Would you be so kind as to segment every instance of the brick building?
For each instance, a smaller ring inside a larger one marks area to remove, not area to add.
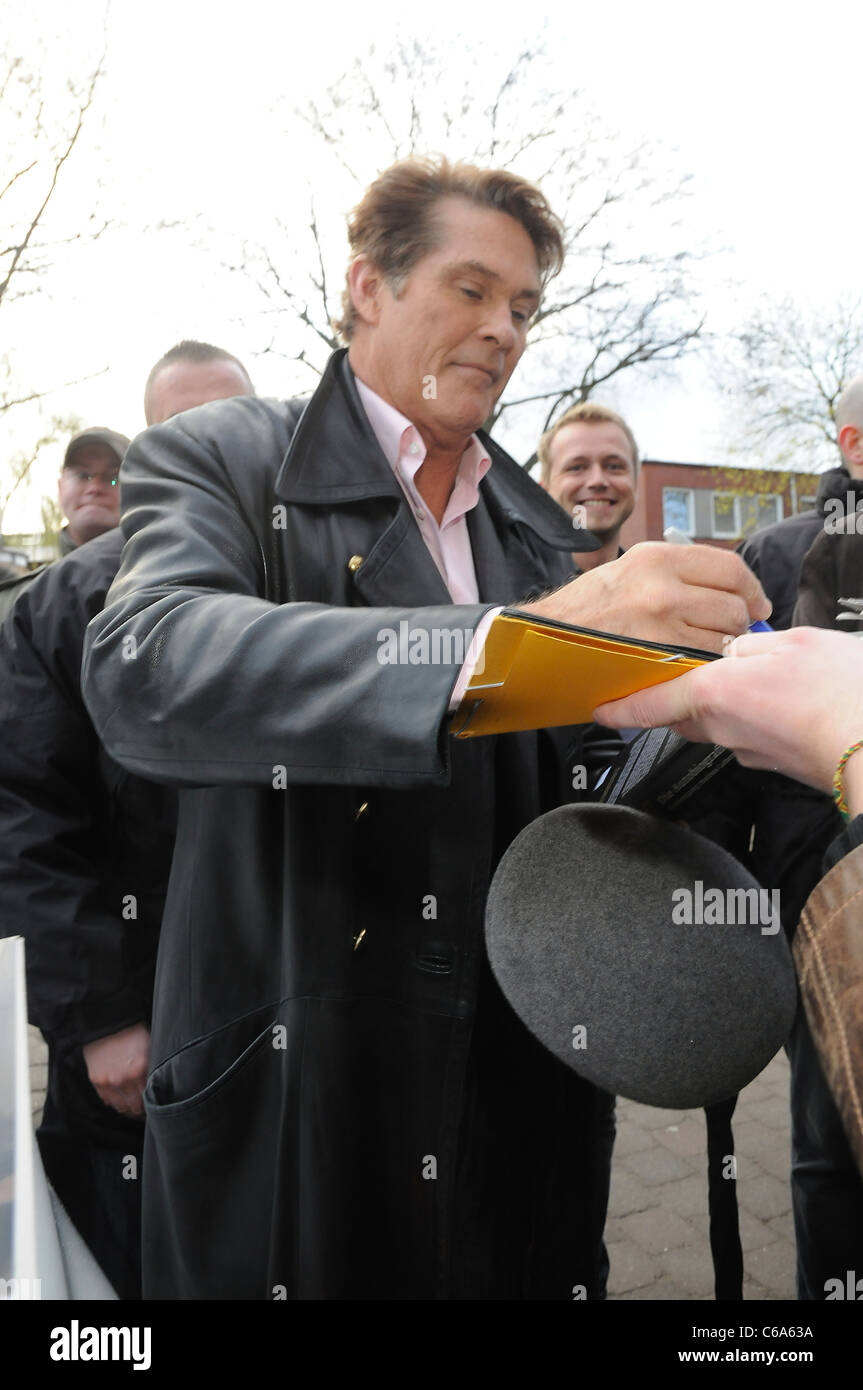
[[[647,460],[642,462],[636,506],[621,532],[621,542],[625,548],[644,540],[661,540],[666,527],[674,527],[695,541],[734,549],[746,535],[813,506],[820,475]]]

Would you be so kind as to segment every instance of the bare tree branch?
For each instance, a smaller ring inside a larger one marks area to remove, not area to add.
[[[789,467],[794,471],[817,471],[840,463],[834,411],[841,392],[863,365],[863,301],[841,301],[827,311],[813,312],[787,298],[777,303],[766,299],[734,338],[730,351],[718,360],[718,368],[736,423],[730,445],[731,453],[744,452],[768,467]]]
[[[0,535],[2,535],[2,521],[9,504],[16,493],[28,480],[43,448],[47,445],[54,443],[63,434],[70,435],[82,426],[76,416],[54,416],[46,426],[40,438],[33,444],[7,462],[6,473],[8,480],[4,488],[0,490]]]
[[[35,167],[37,161],[34,159],[26,166],[14,173],[0,193],[0,201],[5,196],[19,178],[23,177]],[[1,255],[6,253],[2,251]]]
[[[70,156],[78,140],[86,114],[92,105],[96,84],[101,75],[104,56],[104,51],[88,84],[85,96],[78,109],[77,118],[72,132],[60,154],[55,161],[47,191],[31,219],[21,242],[12,249],[12,257],[4,277],[0,282],[0,303],[1,303],[54,193],[62,170]]]
[[[107,365],[98,371],[48,388],[42,391],[32,391],[16,397],[10,397],[4,394],[0,394],[0,415],[14,407],[42,399],[60,390],[94,380],[107,373],[109,369]]]
[[[595,115],[578,107],[579,141],[570,138],[578,93],[545,91],[538,70],[543,55],[538,47],[523,50],[489,77],[490,101],[466,80],[462,94],[441,111],[439,93],[445,76],[452,77],[452,54],[413,40],[352,64],[315,103],[309,103],[287,123],[295,133],[298,114],[313,138],[321,178],[327,165],[340,185],[347,173],[350,189],[365,187],[378,171],[410,151],[443,149],[471,162],[509,168],[540,183],[564,223],[567,262],[558,284],[548,293],[532,324],[517,395],[499,403],[494,420],[516,416],[534,423],[538,434],[544,417],[631,371],[656,371],[697,349],[705,331],[695,270],[703,253],[690,244],[674,216],[689,192],[687,176],[655,173],[654,150],[643,141],[627,151],[603,129]],[[312,215],[301,237],[294,226],[240,246],[231,268],[248,278],[261,294],[265,350],[320,373],[337,340],[332,328],[332,285],[341,281],[342,267],[333,260],[311,199]],[[285,319],[273,330],[270,315],[279,304]]]
[[[95,67],[82,82],[68,81],[65,93],[46,88],[39,62],[35,58],[29,68],[20,54],[5,55],[0,90],[0,102],[7,138],[0,152],[0,204],[2,211],[0,262],[0,300],[4,324],[9,323],[9,310],[13,302],[19,315],[26,311],[26,300],[37,292],[40,277],[49,270],[58,250],[79,241],[96,239],[108,225],[93,210],[87,224],[69,233],[52,209],[59,186],[68,183],[70,166],[96,99],[97,87],[103,74],[107,41],[103,24],[103,50]],[[12,411],[33,404],[41,417],[40,403],[62,386],[73,386],[103,374],[99,371],[53,386],[32,380],[14,346],[4,355],[0,385],[0,419],[8,420]],[[0,457],[0,494],[6,501],[24,484],[40,447],[54,436],[46,436],[23,457]]]

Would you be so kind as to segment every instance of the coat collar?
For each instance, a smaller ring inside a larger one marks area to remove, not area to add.
[[[303,411],[275,481],[275,494],[287,502],[331,505],[361,499],[391,496],[397,500],[404,495],[382,452],[360,401],[353,375],[348,365],[346,350],[338,350],[330,358],[319,385]]]
[[[844,501],[847,492],[856,493],[858,498],[863,496],[863,479],[853,478],[845,468],[840,466],[827,470],[821,477],[818,485],[815,509],[823,517],[826,513],[826,505],[829,500],[836,498]]]
[[[379,445],[362,406],[344,348],[331,356],[319,385],[304,409],[276,479],[275,494],[286,502],[330,506],[369,498],[392,498],[395,505],[403,500],[403,493]],[[526,527],[553,549],[572,551],[587,535],[573,531],[560,507],[482,430],[478,433],[493,465],[479,486],[492,514],[507,527]]]

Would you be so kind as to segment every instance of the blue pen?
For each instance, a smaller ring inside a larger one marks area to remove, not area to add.
[[[678,529],[670,526],[664,532],[663,538],[667,543],[679,545],[694,545],[693,539]],[[750,625],[748,632],[773,632],[774,630],[769,623],[762,621],[757,621]]]

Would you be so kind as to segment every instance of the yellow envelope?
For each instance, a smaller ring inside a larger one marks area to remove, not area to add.
[[[452,732],[460,738],[589,722],[596,706],[672,679],[716,657],[714,653],[647,642],[546,620],[538,621],[516,610],[506,610],[494,620],[485,644],[481,669],[475,671],[453,720]]]

